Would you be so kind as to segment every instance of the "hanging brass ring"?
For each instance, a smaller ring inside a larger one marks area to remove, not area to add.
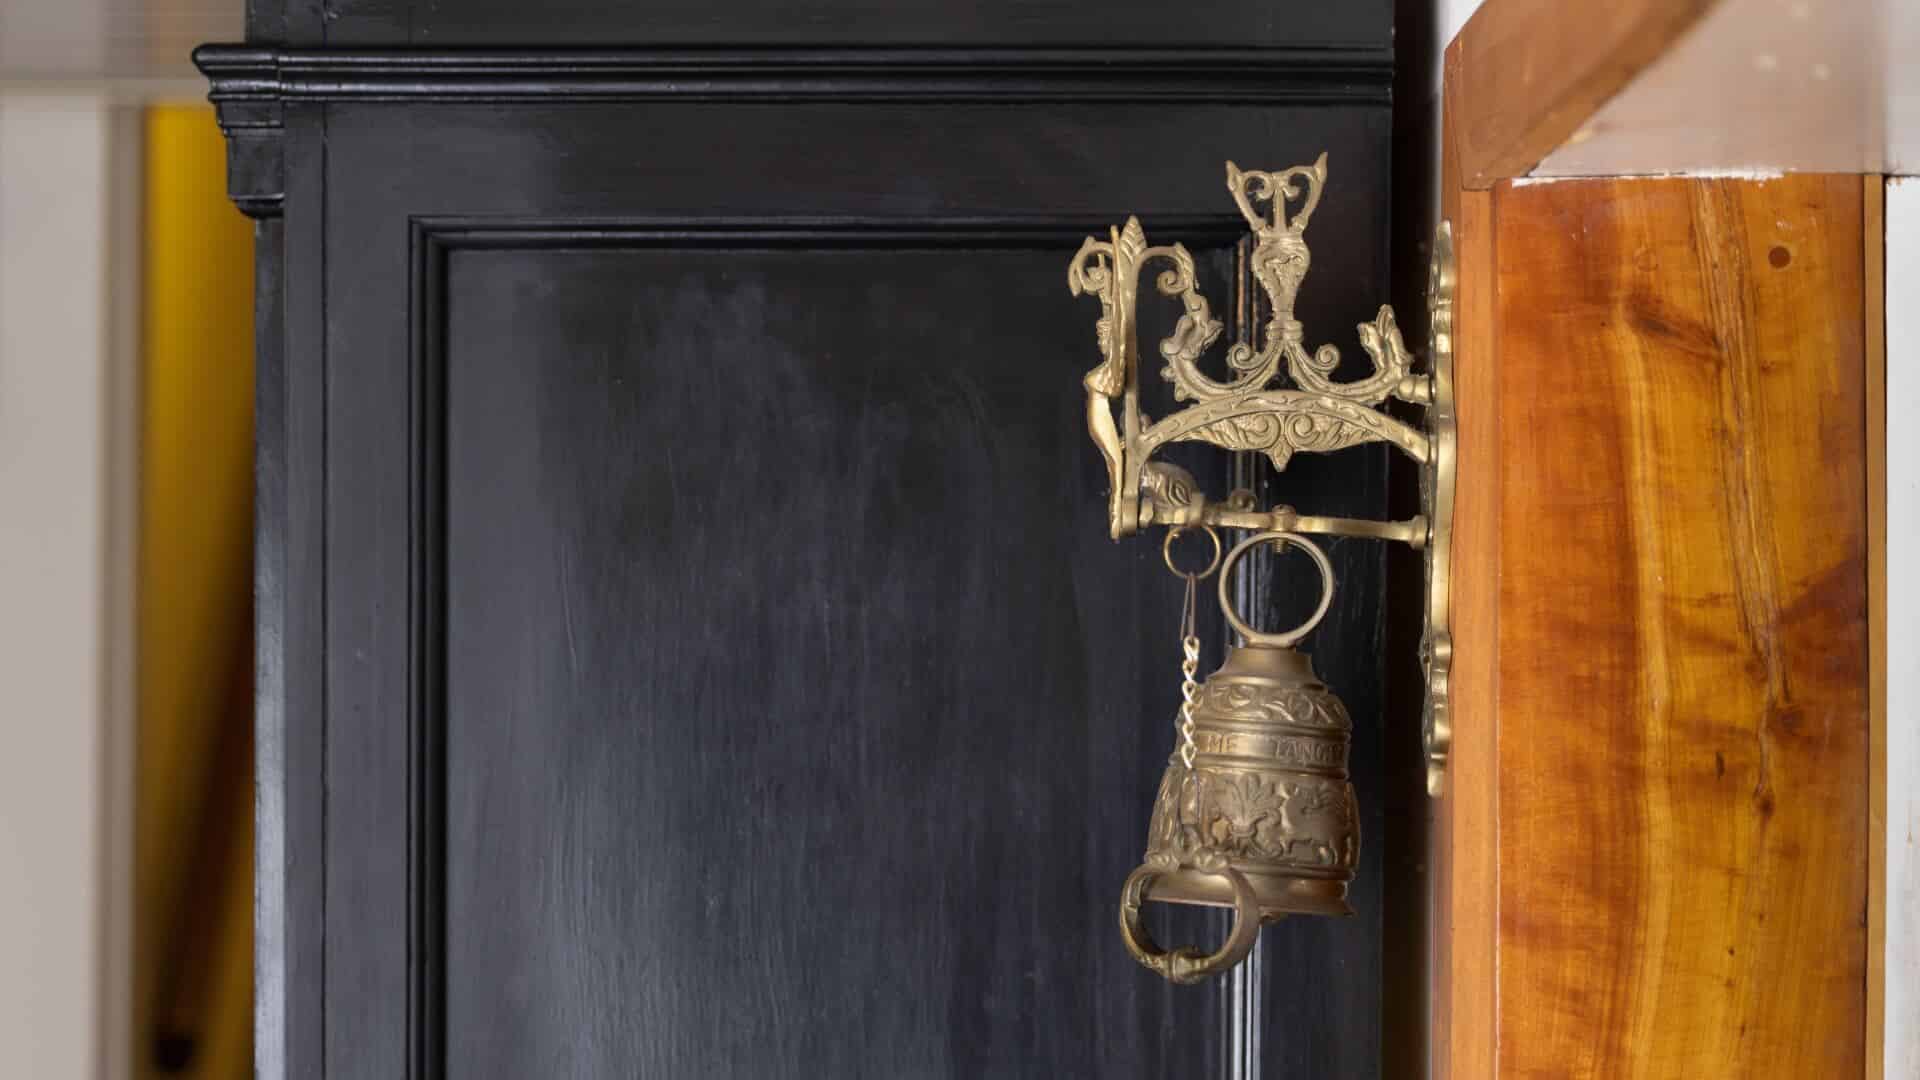
[[[1163,540],[1163,560],[1168,568],[1176,577],[1200,579],[1212,574],[1220,565],[1222,560],[1222,548],[1220,539],[1216,531],[1210,526],[1203,525],[1198,527],[1212,543],[1212,559],[1203,571],[1195,573],[1180,570],[1175,564],[1171,551],[1172,542],[1179,536],[1190,530],[1190,526],[1180,525],[1169,528]]]
[[[1142,923],[1140,913],[1146,888],[1164,872],[1160,868],[1143,864],[1134,870],[1124,884],[1119,914],[1123,937],[1130,953],[1143,965],[1175,984],[1194,984],[1236,965],[1251,951],[1261,926],[1261,912],[1256,894],[1245,876],[1228,864],[1210,873],[1227,879],[1234,893],[1234,922],[1226,940],[1215,953],[1207,955],[1192,947],[1182,947],[1169,951],[1160,949]]]
[[[1329,610],[1335,585],[1334,573],[1328,557],[1318,546],[1303,536],[1289,532],[1270,531],[1260,533],[1241,541],[1227,554],[1219,578],[1219,601],[1227,621],[1250,644],[1289,648],[1314,629]],[[1320,571],[1324,586],[1319,604],[1312,614],[1298,627],[1283,633],[1267,633],[1254,630],[1236,612],[1229,596],[1229,583],[1233,566],[1245,552],[1257,545],[1269,542],[1299,548],[1311,557]]]

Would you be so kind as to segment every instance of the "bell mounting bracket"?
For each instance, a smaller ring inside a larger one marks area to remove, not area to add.
[[[1428,604],[1421,651],[1428,692],[1423,726],[1430,794],[1441,794],[1450,734],[1446,700],[1451,652],[1448,599],[1455,450],[1452,350],[1453,265],[1450,228],[1443,222],[1435,239],[1429,277],[1430,348],[1422,364],[1405,348],[1390,305],[1381,305],[1373,322],[1358,325],[1361,346],[1372,362],[1372,373],[1356,380],[1334,380],[1341,353],[1329,343],[1310,350],[1295,311],[1296,295],[1311,266],[1306,231],[1328,177],[1324,153],[1314,164],[1265,173],[1226,165],[1227,189],[1253,234],[1248,268],[1266,297],[1268,316],[1252,341],[1233,342],[1225,351],[1227,378],[1219,381],[1200,370],[1199,361],[1225,330],[1197,285],[1194,258],[1181,244],[1151,246],[1137,217],[1085,241],[1068,266],[1069,286],[1075,295],[1092,294],[1102,303],[1096,333],[1102,360],[1085,378],[1088,428],[1109,472],[1109,530],[1116,540],[1152,526],[1209,526],[1380,539],[1404,543],[1425,554]],[[1202,442],[1232,451],[1264,454],[1279,471],[1299,452],[1326,453],[1370,443],[1387,443],[1421,466],[1422,513],[1402,521],[1310,515],[1285,505],[1260,508],[1247,490],[1212,500],[1180,466],[1152,460],[1156,450],[1174,442]],[[1156,421],[1141,412],[1136,314],[1141,274],[1152,268],[1155,289],[1183,309],[1173,330],[1159,345],[1163,376],[1182,408]]]

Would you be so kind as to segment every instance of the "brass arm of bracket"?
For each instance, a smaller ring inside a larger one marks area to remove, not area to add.
[[[1394,521],[1302,514],[1290,506],[1280,505],[1264,511],[1252,509],[1250,501],[1238,504],[1231,496],[1225,502],[1215,502],[1200,498],[1184,507],[1166,506],[1149,499],[1140,506],[1140,525],[1188,526],[1201,525],[1252,530],[1303,533],[1389,541],[1405,543],[1415,550],[1424,550],[1431,529],[1425,514],[1403,521]]]

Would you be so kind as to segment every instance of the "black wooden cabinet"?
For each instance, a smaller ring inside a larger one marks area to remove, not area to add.
[[[1386,715],[1379,547],[1337,544],[1343,598],[1313,644],[1321,671],[1353,706],[1366,839],[1352,920],[1293,920],[1265,932],[1257,991],[1169,987],[1130,961],[1114,927],[1118,885],[1138,858],[1177,699],[1176,587],[1152,542],[1107,540],[1101,467],[1083,429],[1080,378],[1096,361],[1093,303],[1068,296],[1064,267],[1082,237],[1137,212],[1154,238],[1193,247],[1217,294],[1232,287],[1243,227],[1223,189],[1223,161],[1274,168],[1330,154],[1333,181],[1311,228],[1316,262],[1300,310],[1314,337],[1343,343],[1387,294],[1390,52],[1388,7],[1209,0],[1182,5],[832,0],[766,4],[255,1],[249,45],[201,51],[232,146],[234,196],[259,222],[259,1047],[262,1075],[277,1077],[1210,1077],[1224,1073],[1236,999],[1291,1020],[1259,1024],[1266,1077],[1372,1077],[1381,1073],[1386,906],[1423,904],[1385,883],[1383,732],[1409,739],[1416,720]],[[1284,480],[1330,512],[1386,513],[1386,456],[1363,449],[1309,464]],[[1165,917],[1168,934],[1217,935],[1219,919]]]

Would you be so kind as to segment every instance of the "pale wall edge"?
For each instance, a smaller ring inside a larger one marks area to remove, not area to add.
[[[1920,295],[1920,179],[1889,179],[1885,201],[1887,405],[1887,719],[1886,746],[1887,809],[1885,981],[1886,1078],[1920,1078],[1920,636],[1920,566],[1900,538],[1920,535],[1920,425],[1906,421],[1920,414],[1920,308],[1910,301]]]
[[[123,211],[129,199],[123,170],[138,167],[138,153],[121,144],[131,127],[104,95],[0,95],[0,509],[0,685],[7,689],[0,717],[0,1070],[5,1076],[78,1078],[126,1075],[131,858],[127,762],[132,752],[131,617],[133,498],[126,472],[137,370],[128,338],[126,259],[137,250],[137,227]]]

